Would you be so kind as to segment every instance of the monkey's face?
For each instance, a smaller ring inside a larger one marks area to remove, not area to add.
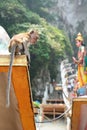
[[[37,41],[39,37],[37,32],[34,32],[30,34],[30,42],[31,44],[35,44]]]

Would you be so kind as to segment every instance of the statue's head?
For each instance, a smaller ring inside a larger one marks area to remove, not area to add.
[[[78,41],[83,42],[83,38],[81,33],[78,33],[76,39],[74,40]]]

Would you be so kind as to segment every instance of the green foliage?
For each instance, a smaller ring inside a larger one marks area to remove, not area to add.
[[[0,6],[0,24],[6,28],[9,33],[10,33],[8,29],[9,28],[14,28],[15,26],[18,27],[18,24],[22,24],[23,26],[23,22],[25,25],[25,23],[40,24],[41,21],[39,15],[36,14],[31,12],[28,8],[24,8],[26,7],[22,5],[16,0],[17,1],[13,1],[8,3],[8,1],[3,1]]]
[[[43,0],[45,1],[41,0],[26,0],[26,4],[28,8],[34,12],[35,12],[41,16],[39,17],[42,17],[49,21],[52,20],[53,22],[54,18],[54,15],[50,14],[48,9],[53,8],[51,7],[55,7],[55,5],[57,1],[57,0],[52,1],[54,0]]]
[[[31,59],[31,65],[30,69],[31,75],[31,79],[34,78],[35,74],[36,76],[38,72],[39,71],[43,68],[45,68],[45,67],[49,69],[51,78],[52,79],[56,78],[58,71],[58,64],[61,60],[62,59],[63,59],[68,56],[67,55],[65,51],[64,49],[68,47],[70,43],[69,42],[66,38],[66,36],[64,36],[63,32],[49,25],[45,24],[43,25],[45,26],[41,25],[43,26],[36,25],[38,26],[33,25],[32,24],[30,28],[34,28],[35,30],[35,28],[40,32],[40,36],[38,41],[36,45],[30,47]],[[69,53],[71,54],[67,54],[69,55],[72,54],[71,47],[70,45],[69,49]],[[65,45],[64,39],[66,42],[67,40],[67,44]],[[67,48],[66,51],[68,50]]]
[[[36,45],[35,46],[31,46],[30,48],[31,58],[31,66],[33,67],[30,68],[30,72],[32,72],[34,73],[31,73],[31,77],[34,77],[37,73],[39,71],[46,66],[48,66],[50,58],[51,48],[50,50],[51,46],[48,44],[48,40],[46,36],[45,32],[42,32],[39,37],[39,39]],[[35,70],[33,70],[34,67]]]

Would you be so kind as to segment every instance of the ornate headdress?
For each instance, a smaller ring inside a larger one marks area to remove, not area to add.
[[[74,40],[78,41],[82,41],[83,43],[83,38],[81,33],[78,33],[77,36],[78,37]]]

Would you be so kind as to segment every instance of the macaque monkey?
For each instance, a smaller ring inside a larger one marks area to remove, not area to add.
[[[10,103],[9,99],[10,101],[10,92],[11,78],[12,68],[14,57],[15,56],[21,54],[25,54],[27,56],[28,62],[29,64],[30,60],[30,57],[29,50],[28,50],[30,45],[32,45],[36,43],[38,38],[39,38],[38,32],[34,31],[29,32],[23,33],[22,33],[15,35],[11,38],[9,48],[8,48],[10,53],[11,53],[10,63],[9,67],[8,76],[8,81],[6,95],[7,96],[6,99],[6,106],[9,107]]]

